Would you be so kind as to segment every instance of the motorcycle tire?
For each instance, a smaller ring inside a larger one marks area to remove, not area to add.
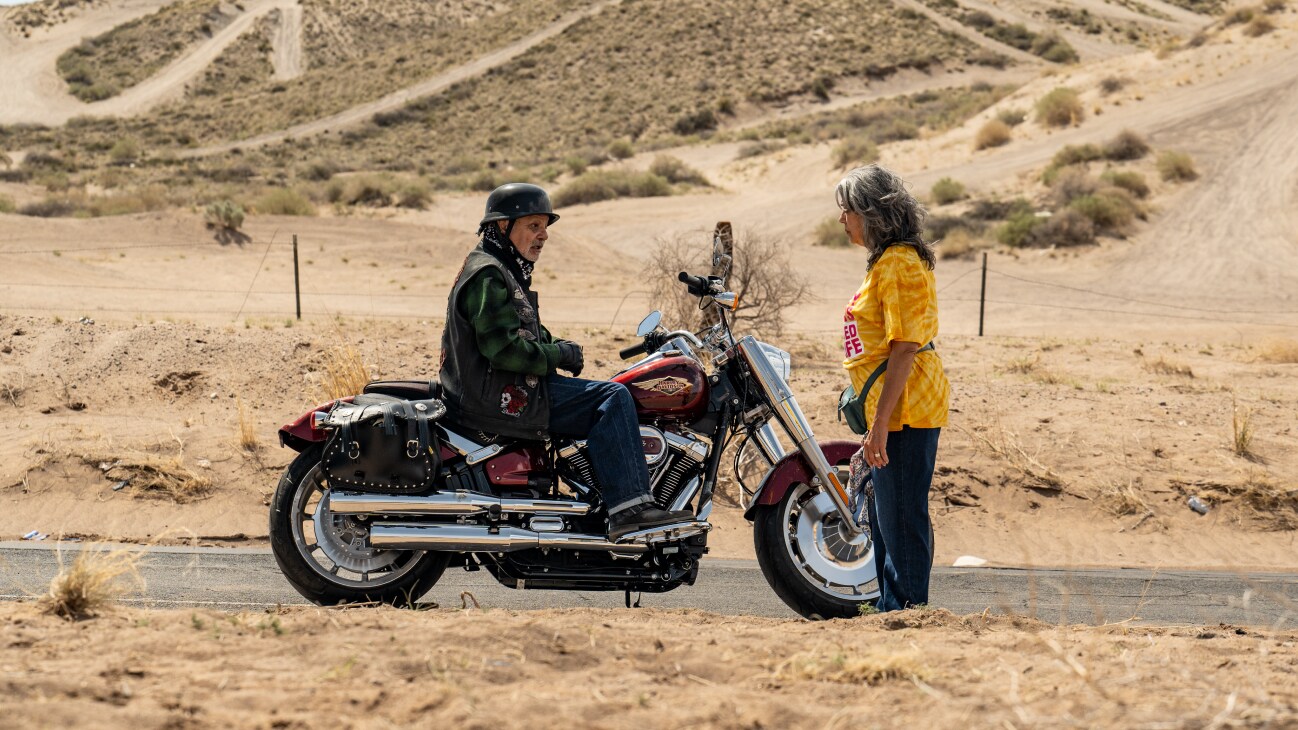
[[[301,453],[289,464],[281,478],[271,503],[269,518],[269,536],[275,560],[286,579],[306,599],[318,605],[329,606],[350,603],[382,603],[400,607],[410,607],[440,579],[451,557],[451,553],[415,551],[372,551],[375,555],[399,565],[399,569],[388,570],[369,586],[366,580],[349,580],[332,573],[311,555],[320,549],[308,549],[300,524],[295,537],[294,522],[298,505],[304,505],[309,496],[303,497],[302,489],[317,490],[315,470],[320,469],[323,445],[314,445]],[[347,549],[342,545],[333,549]]]
[[[758,507],[754,516],[754,541],[757,560],[765,578],[779,598],[794,611],[806,618],[813,620],[856,617],[861,615],[864,607],[874,605],[878,599],[877,589],[859,598],[833,594],[821,586],[813,584],[811,578],[796,563],[788,541],[792,538],[788,522],[792,500],[803,498],[808,487],[798,485],[787,491],[778,504]],[[872,553],[869,553],[868,575],[874,575]]]

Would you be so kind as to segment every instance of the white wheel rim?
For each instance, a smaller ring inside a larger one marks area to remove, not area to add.
[[[799,483],[785,500],[781,524],[784,530],[784,546],[795,567],[809,585],[821,592],[836,598],[857,601],[869,600],[878,597],[877,577],[874,562],[873,546],[867,529],[857,536],[850,536],[841,529],[841,520],[829,495]]]

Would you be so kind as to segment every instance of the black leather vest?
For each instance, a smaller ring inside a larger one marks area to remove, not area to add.
[[[468,256],[449,297],[446,325],[442,339],[442,363],[439,377],[451,418],[467,428],[514,438],[537,440],[547,440],[550,410],[546,377],[498,370],[478,351],[472,325],[460,312],[457,305],[464,286],[485,268],[495,268],[503,277],[522,325],[520,335],[536,341],[541,341],[541,327],[536,295],[527,293],[502,263],[479,245]]]

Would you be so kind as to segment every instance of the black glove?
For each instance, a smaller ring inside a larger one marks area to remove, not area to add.
[[[560,353],[560,358],[557,368],[569,371],[575,377],[579,376],[584,366],[584,356],[581,346],[574,342],[563,340],[559,340],[554,343],[558,346]]]

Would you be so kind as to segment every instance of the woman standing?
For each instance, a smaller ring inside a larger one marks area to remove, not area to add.
[[[844,317],[845,361],[856,394],[865,393],[864,414],[868,430],[862,443],[866,463],[870,466],[874,495],[867,509],[880,590],[879,611],[892,611],[927,603],[933,544],[928,499],[940,431],[947,424],[950,387],[932,343],[939,330],[934,271],[936,258],[931,244],[921,238],[925,212],[897,175],[875,164],[851,170],[838,184],[834,193],[842,213],[839,219],[852,243],[868,251],[865,280],[848,305]]]

